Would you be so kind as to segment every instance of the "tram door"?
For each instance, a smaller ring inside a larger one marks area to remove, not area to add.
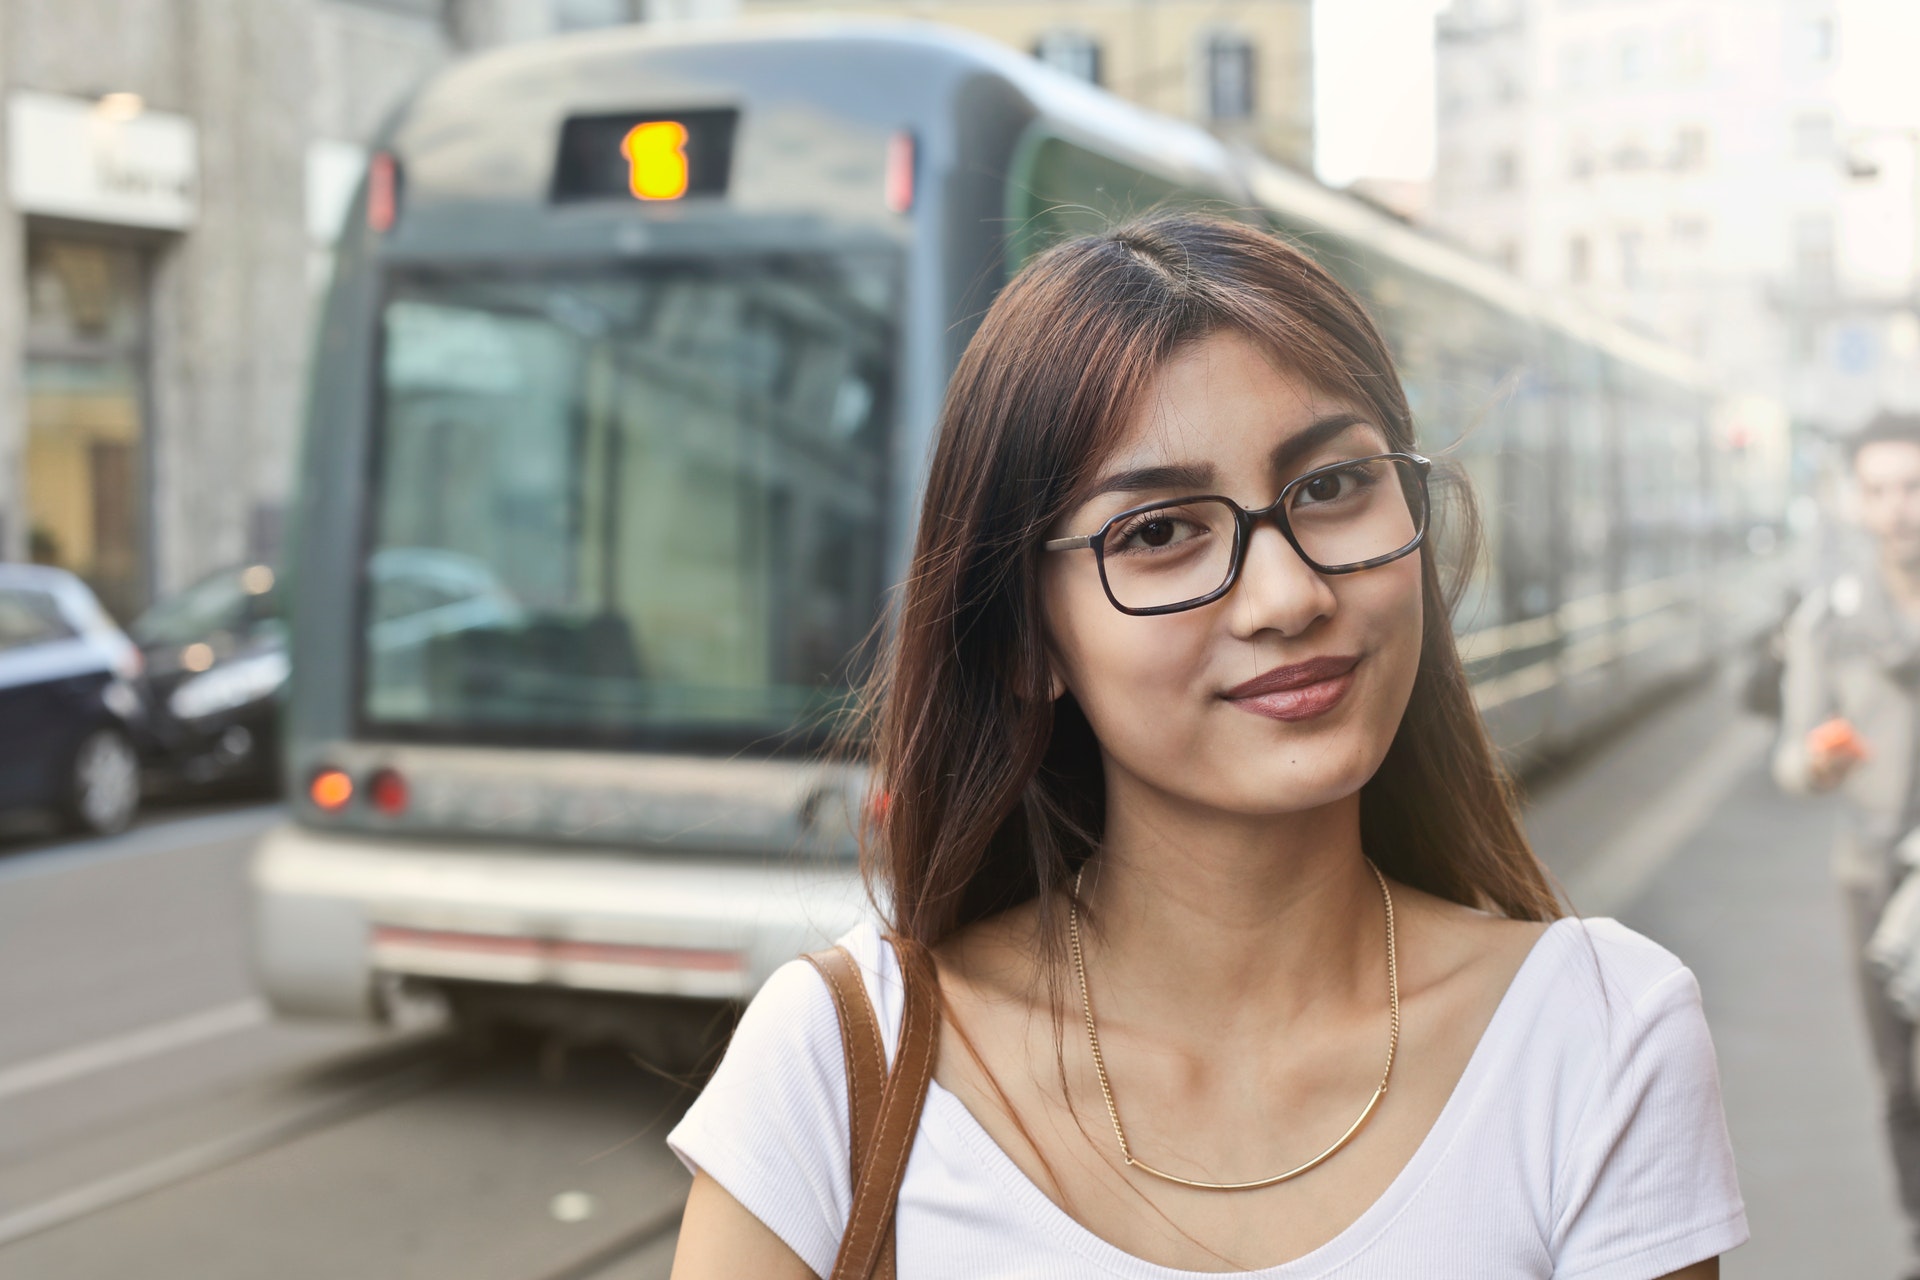
[[[28,239],[28,320],[25,368],[28,413],[26,481],[29,551],[33,560],[71,570],[89,583],[109,611],[125,622],[145,607],[149,588],[146,441],[147,261],[140,249],[111,241],[35,232]]]

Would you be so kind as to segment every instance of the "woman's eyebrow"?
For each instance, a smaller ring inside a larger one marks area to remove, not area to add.
[[[1280,444],[1273,452],[1272,460],[1275,471],[1285,471],[1305,456],[1353,427],[1369,425],[1369,419],[1351,412],[1331,415],[1318,419]]]
[[[1215,482],[1217,472],[1210,463],[1171,463],[1124,470],[1105,477],[1089,490],[1084,501],[1107,494],[1172,489],[1183,489],[1193,492],[1208,491]],[[1282,470],[1352,427],[1368,425],[1368,418],[1349,412],[1326,416],[1316,420],[1277,446],[1272,456],[1275,471]]]
[[[1213,484],[1216,472],[1210,464],[1164,464],[1117,472],[1101,480],[1086,495],[1085,501],[1107,494],[1169,489],[1183,489],[1193,492],[1203,491]]]

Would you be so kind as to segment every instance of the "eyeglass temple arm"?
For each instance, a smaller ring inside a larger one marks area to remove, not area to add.
[[[1094,535],[1076,535],[1047,541],[1042,544],[1042,549],[1049,552],[1073,549],[1088,548],[1092,547]]]

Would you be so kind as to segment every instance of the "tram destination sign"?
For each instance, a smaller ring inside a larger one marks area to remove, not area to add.
[[[701,109],[678,112],[621,113],[570,117],[562,126],[552,196],[556,202],[616,200],[650,202],[726,194],[738,111],[731,109]]]

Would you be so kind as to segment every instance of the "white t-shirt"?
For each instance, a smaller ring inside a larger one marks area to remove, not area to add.
[[[1520,968],[1429,1135],[1382,1196],[1338,1237],[1299,1259],[1240,1275],[1276,1280],[1651,1280],[1744,1243],[1748,1232],[1720,1099],[1716,1062],[1694,977],[1672,954],[1614,921],[1565,919],[1547,928]],[[747,1010],[719,1069],[667,1141],[688,1168],[705,1171],[824,1277],[830,1272],[851,1202],[844,1065],[835,1010],[821,976],[803,960],[777,970]],[[1049,1280],[1094,1276],[1181,1280],[1212,1274],[1159,1266],[1122,1252],[1074,1221],[1025,1176],[956,1097],[932,1083],[897,1201],[897,1260],[900,1279],[1003,1277]],[[902,986],[892,950],[869,923],[842,939],[862,968],[891,1061],[902,1011]]]

